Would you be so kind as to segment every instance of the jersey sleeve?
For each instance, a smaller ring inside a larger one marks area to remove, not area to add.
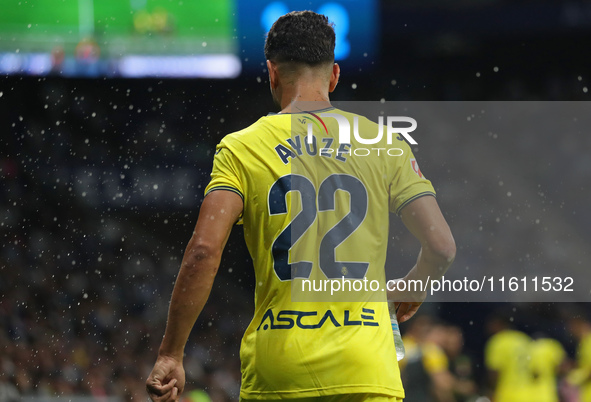
[[[241,164],[238,159],[223,140],[216,148],[211,176],[211,180],[205,190],[205,196],[213,191],[220,190],[225,190],[234,192],[240,196],[244,202],[245,187],[242,172]],[[241,215],[238,224],[242,224],[242,217]]]
[[[399,147],[404,153],[400,157],[402,162],[390,183],[390,211],[399,214],[405,205],[418,198],[427,195],[435,196],[435,191],[430,181],[424,177],[410,148],[406,142],[402,141]]]
[[[554,362],[555,367],[559,367],[560,365],[566,357],[566,352],[563,347],[561,343],[556,340],[552,339],[548,339],[549,345],[549,346],[552,350],[553,364]]]
[[[501,369],[506,358],[504,355],[504,348],[502,344],[501,339],[497,336],[493,336],[486,345],[485,350],[485,366],[490,370],[496,371]]]
[[[587,335],[581,342],[577,354],[577,359],[579,363],[579,366],[588,370],[591,371],[591,335]]]

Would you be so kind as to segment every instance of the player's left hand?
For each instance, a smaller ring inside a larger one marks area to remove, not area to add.
[[[423,302],[426,298],[427,292],[408,288],[411,286],[405,286],[403,291],[399,290],[397,285],[393,290],[388,291],[388,302],[394,302],[398,322],[402,323],[409,320],[416,313]],[[401,278],[393,281],[393,282],[406,281],[406,278]]]
[[[185,372],[181,361],[169,356],[159,356],[146,382],[146,388],[150,399],[154,402],[178,402],[185,385]]]
[[[421,306],[422,302],[401,302],[399,303],[395,303],[396,309],[397,320],[399,324],[409,320],[416,313],[420,306]]]

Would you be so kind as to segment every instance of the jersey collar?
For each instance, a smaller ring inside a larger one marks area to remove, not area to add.
[[[270,112],[266,115],[269,116],[280,115],[284,115],[299,114],[309,112],[317,113],[321,113],[327,111],[335,109],[335,108],[336,107],[333,106],[329,107],[321,109],[308,111],[303,111],[296,113],[280,113]]]

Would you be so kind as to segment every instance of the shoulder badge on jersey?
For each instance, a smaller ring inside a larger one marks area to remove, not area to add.
[[[423,178],[424,177],[418,165],[418,161],[417,163],[416,159],[413,158],[411,159],[410,160],[411,166],[415,173],[421,178]]]

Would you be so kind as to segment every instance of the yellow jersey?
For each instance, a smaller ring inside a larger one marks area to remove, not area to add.
[[[423,195],[434,195],[433,187],[420,171],[408,144],[399,136],[387,145],[387,138],[377,145],[398,150],[361,157],[370,146],[362,144],[353,136],[349,144],[338,144],[336,119],[321,117],[324,112],[336,113],[352,121],[356,115],[332,108],[298,114],[276,114],[263,117],[246,129],[226,136],[217,146],[211,178],[205,194],[217,190],[233,191],[243,197],[244,207],[239,223],[243,223],[245,241],[253,260],[256,280],[254,316],[243,337],[240,350],[242,378],[241,399],[275,399],[358,393],[374,393],[403,398],[404,394],[400,378],[385,295],[385,264],[390,212],[398,212],[411,201]],[[342,294],[340,298],[331,298],[329,289],[315,290],[328,278],[340,281],[370,279],[381,289]],[[359,130],[369,137],[374,136],[380,126],[358,116]],[[310,123],[316,131],[308,136]],[[310,286],[310,280],[321,280]]]
[[[530,344],[532,341],[529,336],[522,332],[514,330],[503,330],[490,338],[485,347],[485,363],[487,368],[498,373],[496,388],[494,392],[494,402],[523,402],[532,400],[532,377],[530,369]]]
[[[566,353],[559,341],[549,338],[541,338],[532,342],[530,346],[530,367],[532,374],[532,394],[537,402],[559,402],[557,376],[558,370],[563,361],[566,357]]]

